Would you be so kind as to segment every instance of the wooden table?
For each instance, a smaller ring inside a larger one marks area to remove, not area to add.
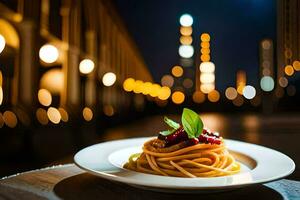
[[[281,192],[286,196],[287,189],[278,185],[291,185],[298,184],[298,187],[292,189],[293,196],[299,192],[299,196],[296,198],[285,198],[293,200],[299,198],[300,198],[300,192],[299,188],[300,182],[287,182],[277,181],[270,184],[261,185],[257,185],[240,189],[220,193],[206,194],[172,194],[149,191],[139,189],[123,184],[109,181],[86,173],[73,164],[69,164],[65,165],[60,165],[39,170],[31,171],[4,178],[4,179],[0,181],[0,199],[4,199],[8,200],[13,199],[28,199],[32,200],[47,199],[68,199],[72,200],[81,199],[126,199],[130,200],[141,199],[146,200],[159,199],[163,200],[170,199],[174,200],[185,199],[206,199],[204,200],[229,199],[233,200],[236,199],[266,199],[268,198],[274,200],[279,199],[283,199]],[[275,188],[279,186],[279,190]]]

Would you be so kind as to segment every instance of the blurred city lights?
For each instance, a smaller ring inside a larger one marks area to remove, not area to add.
[[[272,77],[268,76],[264,76],[264,78],[263,76],[260,82],[260,85],[262,90],[268,92],[272,91],[274,88],[274,81]]]
[[[241,95],[238,95],[237,98],[235,98],[232,102],[234,105],[239,107],[243,105],[244,101],[244,100]]]
[[[184,14],[180,17],[180,21],[179,19],[181,25],[187,27],[187,26],[191,26],[193,23],[193,17],[189,14]]]
[[[42,61],[46,63],[53,63],[58,60],[59,56],[59,52],[57,48],[53,45],[49,44],[46,44],[42,46],[39,51],[39,56]]]
[[[208,62],[210,59],[210,55],[204,54],[200,56],[202,62]]]
[[[205,33],[201,34],[201,38],[200,36],[201,41],[205,42],[209,42],[210,40],[210,35],[208,33]]]
[[[142,93],[145,95],[151,94],[150,93],[152,89],[152,83],[150,82],[145,82],[142,87],[144,87],[142,89]]]
[[[199,91],[195,91],[193,94],[193,101],[196,103],[203,103],[205,100],[205,94],[203,92]]]
[[[3,100],[3,90],[1,84],[0,86],[0,106],[2,104]]]
[[[179,91],[175,91],[172,95],[172,101],[176,104],[180,104],[184,102],[185,98],[185,96],[183,92]]]
[[[164,75],[161,80],[161,85],[164,86],[172,87],[174,83],[174,78],[170,75]]]
[[[208,100],[212,102],[216,102],[220,99],[220,95],[218,91],[216,90],[214,90],[208,93]]]
[[[215,79],[215,75],[212,73],[201,73],[200,77],[200,81],[203,83],[214,83]]]
[[[47,112],[46,110],[42,108],[38,108],[36,112],[36,117],[40,124],[41,123],[43,125],[47,125],[49,121],[47,116]]]
[[[93,112],[89,107],[85,107],[82,112],[83,116],[83,118],[87,121],[91,121],[93,118]]]
[[[107,72],[109,73],[105,73],[102,78],[103,85],[107,86],[111,86],[115,83],[116,79],[116,75],[112,72]]]
[[[123,89],[128,92],[134,91],[133,90],[135,86],[135,80],[132,78],[127,78],[123,83]]]
[[[201,48],[207,49],[210,48],[210,43],[208,42],[201,42]]]
[[[183,68],[180,66],[174,66],[171,71],[173,75],[173,76],[177,77],[181,77],[183,74]]]
[[[300,71],[300,61],[297,60],[293,62],[293,67],[296,71]]]
[[[215,89],[215,85],[211,83],[203,83],[205,84],[201,84],[200,89],[202,92],[207,94],[208,93],[214,90]]]
[[[236,98],[238,94],[236,89],[232,87],[228,87],[225,92],[225,96],[230,100],[234,100]]]
[[[278,81],[279,85],[284,88],[287,87],[288,83],[288,79],[284,77],[280,77]]]
[[[215,71],[215,67],[214,63],[210,62],[202,62],[200,65],[200,71],[203,73],[213,73]]]
[[[190,58],[192,57],[194,53],[194,49],[193,46],[189,45],[182,45],[179,47],[179,51],[178,51],[180,56],[184,58]]]
[[[159,95],[161,88],[162,87],[158,84],[154,84],[153,83],[152,88],[150,92],[150,96],[153,97],[157,97]]]
[[[11,128],[17,127],[16,126],[18,121],[16,116],[15,113],[14,113],[11,111],[5,111],[3,114],[3,120],[6,125]]]
[[[180,43],[183,45],[191,45],[193,40],[191,36],[184,36],[184,35],[180,37]]]
[[[268,39],[266,39],[262,41],[262,48],[266,50],[270,49],[270,48],[272,44],[270,40]]]
[[[49,107],[47,111],[47,115],[49,119],[52,123],[57,124],[59,123],[61,119],[61,115],[58,109],[57,109],[53,107]]]
[[[243,92],[243,96],[247,99],[252,99],[254,98],[256,94],[256,90],[253,86],[249,85],[248,85],[244,87]]]
[[[294,74],[294,69],[292,65],[289,65],[285,66],[284,70],[286,75],[291,76]]]
[[[135,83],[133,90],[133,92],[139,94],[137,93],[142,93],[143,89],[143,86],[144,82],[140,80],[136,80]]]
[[[185,78],[187,79],[184,79],[183,84],[184,87],[188,89],[192,88],[194,84],[193,82],[194,81],[189,78]]]
[[[0,111],[0,127],[1,129],[4,125],[4,121],[2,113]]]
[[[180,27],[180,31],[181,35],[186,36],[191,36],[193,31],[192,27]]]
[[[0,33],[0,53],[4,50],[6,43],[5,39]]]
[[[171,93],[171,91],[169,87],[164,86],[162,87],[161,88],[159,92],[158,97],[160,100],[166,100],[170,97]]]
[[[48,90],[44,89],[40,89],[38,92],[38,99],[41,105],[45,106],[49,106],[52,102],[52,98],[51,94]]]
[[[201,51],[200,49],[201,54],[207,55],[210,54],[210,49],[208,48],[201,48]]]
[[[241,95],[243,95],[243,90],[246,85],[246,72],[242,70],[239,70],[237,73],[236,80],[236,84],[237,92]]]
[[[275,96],[278,98],[282,98],[284,95],[284,89],[279,87],[277,88],[276,88],[275,92]]]
[[[67,111],[63,108],[59,107],[61,108],[58,108],[58,112],[59,111],[61,116],[61,120],[64,122],[68,122],[69,117]]]
[[[64,82],[64,75],[61,69],[52,69],[50,70],[49,70],[45,73],[43,75],[40,80],[40,88],[42,88],[46,89],[52,93],[55,94],[59,94],[63,90]]]
[[[80,62],[79,67],[79,71],[83,74],[88,74],[92,72],[94,68],[94,62],[90,59],[84,59]]]
[[[112,105],[105,105],[103,108],[103,112],[105,115],[110,117],[114,115],[114,109]]]

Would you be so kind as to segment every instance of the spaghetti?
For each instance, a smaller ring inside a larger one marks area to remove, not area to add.
[[[129,160],[124,166],[125,168],[139,172],[166,176],[185,177],[189,177],[193,178],[198,177],[213,177],[231,175],[240,172],[240,165],[228,151],[223,142],[219,145],[215,144],[198,144],[178,149],[173,146],[166,148],[158,148],[153,145],[158,139],[152,139],[144,144],[142,153],[132,155]]]

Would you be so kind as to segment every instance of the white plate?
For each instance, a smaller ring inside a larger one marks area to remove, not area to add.
[[[152,138],[137,138],[111,141],[90,146],[80,151],[74,156],[74,160],[77,166],[90,173],[112,181],[116,181],[147,189],[153,190],[173,192],[197,192],[218,191],[241,187],[249,185],[268,182],[285,177],[292,173],[295,168],[295,163],[287,156],[277,151],[262,146],[233,140],[225,140],[226,145],[233,155],[242,165],[242,169],[240,173],[233,175],[221,177],[205,178],[187,178],[167,177],[163,176],[146,174],[132,171],[122,168],[131,154],[141,152],[141,148],[145,141]]]

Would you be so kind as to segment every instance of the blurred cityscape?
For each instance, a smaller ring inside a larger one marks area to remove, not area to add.
[[[175,28],[166,33],[177,40],[171,41],[177,47],[165,57],[172,57],[173,62],[159,70],[151,66],[151,57],[144,45],[137,45],[142,37],[150,43],[162,44],[162,41],[151,40],[135,30],[139,28],[160,33],[160,28],[147,27],[142,20],[150,20],[151,16],[140,14],[144,17],[134,30],[132,18],[137,17],[129,11],[143,9],[143,2],[119,0],[114,1],[104,0],[31,0],[30,3],[24,0],[0,0],[0,158],[5,164],[0,166],[0,176],[53,163],[70,155],[82,147],[102,141],[101,134],[113,127],[151,116],[170,114],[180,114],[183,107],[189,107],[201,113],[208,112],[228,114],[254,113],[258,116],[265,115],[274,115],[281,113],[297,115],[300,110],[300,0],[288,0],[266,1],[265,5],[271,8],[270,20],[274,25],[272,34],[260,34],[263,30],[257,30],[260,39],[252,43],[256,50],[249,53],[249,58],[258,64],[250,67],[258,73],[248,73],[249,66],[244,68],[241,62],[240,67],[219,65],[223,60],[217,57],[214,51],[218,50],[217,36],[223,33],[220,30],[216,31],[195,25],[194,21],[201,21],[186,8],[176,13],[169,23]],[[239,53],[247,49],[247,45],[239,44],[240,49],[234,49],[230,46],[224,47],[238,58]],[[157,55],[154,60],[164,60],[163,51],[156,49],[152,56]],[[238,36],[238,32],[229,39],[232,43]],[[177,1],[167,1],[161,4],[176,4]],[[159,7],[160,1],[153,1],[152,5]],[[190,1],[197,7],[202,1]],[[250,20],[242,22],[249,25],[256,22]],[[229,6],[237,1],[228,1]],[[153,16],[157,9],[152,8]]]

